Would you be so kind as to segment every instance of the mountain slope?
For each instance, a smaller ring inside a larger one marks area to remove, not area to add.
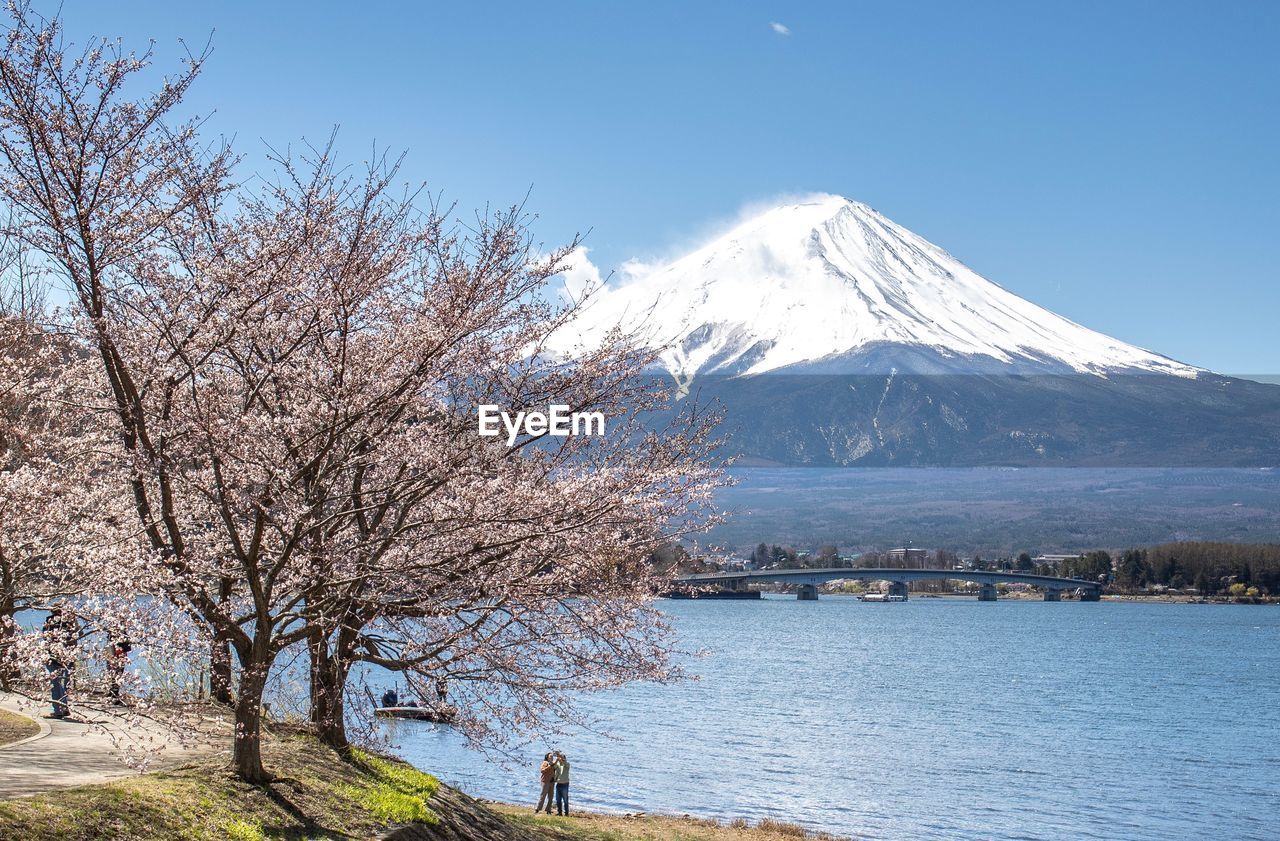
[[[806,202],[778,207],[744,222],[720,238],[667,265],[649,271],[615,289],[605,289],[587,311],[582,338],[617,323],[640,330],[652,346],[668,346],[663,364],[682,386],[704,374],[757,374],[784,369],[845,373],[972,373],[976,372],[1104,374],[1113,370],[1195,377],[1199,370],[1095,332],[1032,304],[973,272],[950,254],[860,203],[834,196],[820,196]]]

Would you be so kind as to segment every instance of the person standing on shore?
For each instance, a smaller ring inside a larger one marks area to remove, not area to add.
[[[565,755],[561,752],[556,752],[556,758],[554,765],[556,815],[569,816],[569,798],[568,794],[570,775],[570,765]]]
[[[539,769],[541,788],[540,798],[535,809],[535,814],[542,812],[545,808],[546,814],[551,814],[554,797],[555,775],[554,753],[548,752],[544,757]]]

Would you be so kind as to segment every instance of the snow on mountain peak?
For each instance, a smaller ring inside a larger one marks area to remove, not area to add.
[[[784,369],[830,373],[946,372],[1089,373],[1124,371],[1196,376],[1199,370],[1088,329],[1033,304],[978,275],[942,249],[860,203],[825,193],[771,209],[744,221],[707,244],[665,265],[633,267],[626,282],[597,291],[563,342],[565,349],[578,342],[590,344],[614,325],[638,332],[652,347],[665,347],[661,361],[682,387],[701,374],[749,375]]]

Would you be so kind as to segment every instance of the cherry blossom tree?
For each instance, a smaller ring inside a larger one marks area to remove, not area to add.
[[[232,186],[230,150],[199,145],[196,122],[169,123],[206,58],[198,55],[149,95],[130,97],[150,63],[105,41],[73,54],[58,27],[19,4],[0,59],[0,194],[17,215],[10,232],[39,254],[72,298],[63,331],[95,365],[76,367],[73,384],[83,394],[102,394],[113,440],[95,451],[92,484],[127,501],[136,539],[119,539],[79,568],[86,590],[113,593],[118,604],[152,593],[172,608],[172,620],[149,622],[151,643],[181,651],[195,633],[207,635],[225,683],[232,669],[216,653],[229,646],[235,657],[235,773],[249,782],[270,780],[261,758],[261,699],[279,655],[301,645],[310,656],[311,714],[323,738],[341,749],[346,743],[344,703],[353,666],[394,670],[413,682],[453,677],[473,736],[492,735],[496,724],[530,728],[569,708],[566,691],[672,677],[670,635],[650,603],[665,579],[644,561],[655,546],[711,523],[710,492],[722,479],[710,462],[712,418],[689,412],[661,434],[645,430],[643,420],[665,400],[643,373],[654,357],[621,332],[568,360],[545,353],[546,340],[575,316],[582,301],[560,303],[548,291],[571,247],[545,254],[533,246],[522,209],[483,214],[464,227],[416,194],[394,194],[397,166],[384,157],[357,176],[337,167],[329,147],[273,158],[271,174],[252,190]],[[605,436],[556,438],[534,430],[512,443],[476,434],[476,407],[484,402],[518,410],[555,404],[605,413],[611,425]]]
[[[37,267],[32,265],[19,241],[8,236],[0,242],[0,522],[5,526],[0,532],[0,688],[10,690],[21,671],[16,617],[19,612],[46,604],[74,587],[65,562],[68,525],[74,519],[72,499],[79,488],[71,462],[77,460],[74,441],[67,433],[76,427],[58,372],[68,364],[64,346],[47,331],[46,292]]]
[[[0,687],[15,691],[14,678],[44,674],[44,646],[38,634],[24,640],[15,618],[19,612],[94,598],[86,588],[95,577],[88,573],[105,560],[109,564],[125,534],[121,527],[128,513],[121,506],[121,493],[100,470],[104,450],[108,448],[94,409],[101,395],[82,391],[82,382],[93,379],[93,362],[56,328],[39,265],[31,263],[20,242],[10,237],[0,241],[0,525]]]
[[[50,362],[44,337],[23,308],[11,308],[14,298],[6,294],[0,305],[0,521],[5,525],[0,532],[0,688],[9,690],[18,670],[13,642],[18,630],[15,618],[18,612],[44,602],[61,589],[52,556],[56,538],[47,530],[49,502],[58,495],[58,480],[51,474],[58,469],[49,454],[48,417],[39,411],[36,404],[46,388],[44,371]]]
[[[356,471],[331,495],[351,510],[336,507],[317,555],[323,587],[305,593],[311,660],[312,717],[322,738],[339,749],[346,745],[343,687],[368,694],[363,684],[348,685],[349,669],[358,662],[397,672],[425,696],[447,680],[462,713],[459,723],[478,735],[498,733],[493,722],[539,727],[567,715],[568,689],[598,689],[636,679],[669,678],[665,628],[648,603],[670,580],[645,560],[656,545],[711,523],[710,491],[721,479],[710,458],[712,417],[687,416],[660,435],[647,433],[641,419],[666,399],[642,373],[654,357],[636,351],[625,335],[565,363],[541,352],[546,341],[576,309],[556,312],[517,312],[500,333],[486,330],[483,348],[468,365],[446,374],[444,395],[424,381],[416,388],[355,401],[370,410],[421,419],[389,436],[361,432],[353,446],[364,454]],[[488,404],[531,410],[554,405],[601,412],[612,424],[606,436],[552,439],[544,433],[525,434],[513,445],[475,436],[475,406]],[[516,266],[528,260],[511,219],[492,236],[513,250]],[[530,290],[519,283],[508,299],[521,300]]]
[[[280,652],[305,639],[311,659],[311,714],[323,739],[345,748],[343,700],[350,664],[361,661],[421,677],[453,676],[508,692],[502,705],[491,693],[487,709],[508,722],[521,710],[556,708],[521,694],[616,685],[628,679],[666,676],[666,636],[647,603],[660,588],[660,576],[642,563],[654,546],[676,532],[706,526],[708,494],[720,476],[706,461],[711,418],[693,418],[662,436],[642,432],[639,415],[663,401],[642,372],[653,355],[636,351],[624,335],[568,362],[546,358],[541,345],[576,312],[538,297],[560,268],[562,252],[542,257],[531,247],[519,208],[478,220],[464,235],[434,211],[419,215],[409,199],[389,196],[395,168],[376,167],[358,180],[335,173],[327,149],[308,162],[278,161],[282,179],[266,196],[241,196],[241,217],[213,238],[205,279],[226,265],[242,292],[206,353],[204,372],[182,371],[200,400],[183,427],[202,438],[189,463],[216,452],[206,477],[183,473],[229,531],[236,565],[207,573],[238,578],[236,628],[254,625],[263,675]],[[610,436],[567,438],[550,448],[535,446],[545,435],[528,436],[514,446],[477,436],[475,407],[487,401],[518,408],[551,404],[603,411],[617,421]],[[238,715],[244,710],[254,652],[248,639],[233,634],[241,675]],[[558,651],[555,657],[515,656],[521,642]],[[141,323],[129,332],[136,339],[155,329]]]
[[[8,5],[11,21],[0,63],[0,152],[6,165],[0,176],[13,217],[7,231],[45,259],[45,266],[69,290],[85,349],[101,360],[102,382],[85,384],[87,389],[109,389],[123,446],[131,456],[145,459],[154,443],[141,423],[139,390],[155,386],[139,379],[121,357],[106,319],[115,285],[128,282],[121,269],[126,263],[148,260],[147,253],[171,238],[183,212],[201,219],[221,192],[230,158],[227,150],[201,150],[194,145],[195,125],[166,126],[162,122],[200,71],[204,56],[190,57],[184,72],[162,82],[154,94],[133,102],[123,95],[128,82],[147,69],[150,56],[125,53],[119,44],[100,40],[75,55],[64,41],[60,21],[42,19],[26,2]],[[174,545],[173,524],[164,517],[167,493],[162,487],[147,488],[143,477],[131,478],[133,500],[154,552]]]

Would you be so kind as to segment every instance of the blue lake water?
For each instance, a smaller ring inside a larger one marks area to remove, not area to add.
[[[573,761],[572,801],[585,808],[788,820],[840,834],[877,839],[1278,839],[1280,831],[1280,607],[915,599],[905,604],[864,604],[849,598],[825,597],[814,603],[772,596],[759,602],[665,601],[685,649],[711,649],[691,667],[702,679],[671,686],[636,686],[584,700],[599,729],[553,740]],[[505,768],[469,750],[449,728],[399,722],[393,731],[403,757],[480,797],[534,803],[536,764],[547,744],[530,745],[525,764]]]

